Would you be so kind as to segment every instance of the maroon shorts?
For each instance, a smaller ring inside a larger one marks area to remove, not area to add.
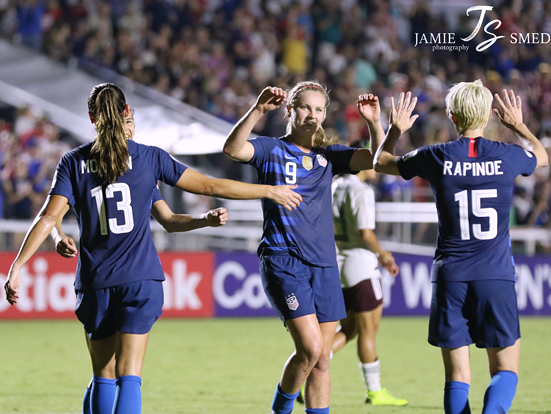
[[[381,280],[380,276],[375,278],[367,279],[349,288],[343,288],[343,292],[345,303],[346,311],[361,312],[371,311],[375,309],[383,303],[383,294]]]

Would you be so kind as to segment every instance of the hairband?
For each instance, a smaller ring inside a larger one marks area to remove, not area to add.
[[[293,99],[296,94],[303,89],[308,88],[313,88],[318,90],[325,94],[327,92],[321,88],[315,85],[308,84],[310,85],[305,85],[297,89],[293,94],[289,102],[292,102]]]

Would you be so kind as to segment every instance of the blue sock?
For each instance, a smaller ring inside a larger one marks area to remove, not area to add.
[[[83,397],[83,411],[82,409],[83,414],[91,414],[91,391],[87,386]]]
[[[329,414],[329,407],[325,408],[305,408],[305,413],[308,414]]]
[[[279,383],[275,392],[272,404],[272,410],[277,414],[288,414],[292,413],[295,399],[296,399],[300,392],[300,391],[294,394],[288,394],[283,392],[280,385]]]
[[[117,381],[116,394],[114,408],[112,414],[141,414],[141,378],[137,376],[127,375],[120,377]]]
[[[90,393],[90,412],[94,414],[108,414],[112,413],[113,405],[115,398],[116,384],[116,380],[93,376],[92,387]],[[84,405],[83,408],[83,413],[84,412]]]
[[[510,408],[515,395],[518,382],[518,375],[511,371],[499,371],[493,376],[484,396],[484,403],[483,414],[506,414]]]
[[[445,385],[444,404],[445,414],[470,414],[471,412],[468,400],[468,396],[470,385],[459,381],[447,381]]]

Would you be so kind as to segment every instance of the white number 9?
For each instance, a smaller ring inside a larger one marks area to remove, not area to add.
[[[292,162],[287,162],[286,165],[286,175],[285,180],[287,184],[296,184],[296,163]]]

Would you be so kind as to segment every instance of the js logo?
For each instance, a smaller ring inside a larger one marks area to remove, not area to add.
[[[487,23],[484,27],[484,32],[493,37],[482,42],[476,47],[476,51],[480,52],[485,50],[493,45],[499,38],[503,38],[506,36],[497,36],[492,32],[488,31],[494,24],[495,26],[494,30],[499,28],[501,25],[501,20],[495,19]],[[473,6],[467,10],[466,14],[469,16],[470,12],[479,11],[481,12],[479,19],[475,28],[471,34],[466,38],[460,38],[464,41],[469,41],[475,38],[482,26],[486,12],[490,11],[494,8],[490,6]]]

